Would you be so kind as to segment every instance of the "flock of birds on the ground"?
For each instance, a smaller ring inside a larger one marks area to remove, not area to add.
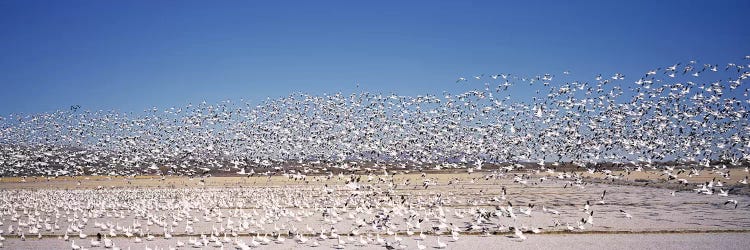
[[[84,111],[78,105],[57,112],[0,117],[0,176],[46,175],[130,175],[154,173],[192,175],[212,170],[246,170],[286,165],[341,168],[345,162],[386,163],[420,168],[437,167],[481,167],[482,163],[537,162],[541,164],[566,162],[581,166],[605,162],[649,166],[664,162],[707,165],[716,162],[737,165],[750,160],[749,89],[743,82],[750,76],[750,59],[744,58],[741,63],[718,64],[680,63],[647,71],[643,75],[627,78],[622,74],[602,75],[579,81],[569,81],[570,73],[565,71],[560,81],[554,73],[528,77],[503,74],[459,79],[459,84],[485,86],[459,94],[406,96],[363,93],[323,95],[293,94],[279,99],[269,99],[259,104],[225,101],[215,104],[204,103],[164,109],[149,109],[140,114],[111,111]]]
[[[73,250],[93,248],[120,249],[247,249],[278,246],[338,248],[381,247],[388,249],[408,249],[445,248],[465,237],[480,237],[500,234],[519,242],[525,241],[528,234],[537,234],[546,231],[583,232],[596,226],[594,219],[602,220],[613,219],[626,224],[635,217],[623,209],[631,209],[644,216],[654,216],[655,208],[645,208],[623,201],[623,195],[636,190],[608,193],[605,185],[584,183],[580,173],[560,173],[556,176],[552,170],[538,180],[523,172],[492,171],[440,180],[429,174],[401,175],[385,171],[364,175],[285,175],[286,182],[283,186],[275,185],[241,187],[248,183],[230,183],[232,187],[206,186],[197,180],[183,178],[180,187],[168,179],[151,178],[151,181],[165,182],[160,188],[124,187],[108,187],[73,189],[13,189],[0,191],[0,248],[8,236],[23,241],[50,238],[61,240]],[[534,196],[553,190],[564,190],[570,186],[569,192],[555,198]],[[747,212],[746,206],[736,211],[737,199],[746,205],[750,200],[743,195],[732,199],[735,211]],[[107,177],[98,181],[130,182],[130,177]],[[685,194],[687,201],[707,194],[699,191]],[[723,206],[715,200],[705,208],[712,210]],[[711,188],[732,185],[710,180]],[[688,221],[683,221],[683,227],[694,228]],[[600,193],[587,192],[586,185]],[[729,196],[724,191],[714,198]],[[732,209],[725,202],[724,211]],[[539,190],[527,192],[527,187]]]
[[[167,187],[156,189],[127,188],[8,190],[0,191],[0,248],[6,236],[43,238],[46,231],[68,242],[73,250],[100,247],[118,249],[113,239],[125,237],[135,244],[180,236],[170,248],[205,247],[246,249],[293,240],[302,247],[330,246],[337,248],[377,245],[390,249],[444,247],[464,234],[511,233],[517,240],[526,240],[525,233],[539,233],[543,228],[524,225],[519,218],[539,212],[552,216],[566,214],[575,218],[555,218],[552,228],[579,232],[594,224],[593,206],[606,203],[607,191],[569,211],[538,204],[514,206],[504,187],[488,197],[455,195],[427,190],[438,183],[424,174],[415,182],[396,182],[393,170],[462,169],[479,174],[481,178],[449,180],[447,186],[500,179],[522,187],[558,181],[560,188],[585,188],[584,172],[555,171],[558,166],[572,165],[612,181],[645,169],[657,169],[667,183],[689,186],[689,178],[710,170],[719,177],[704,183],[690,183],[693,195],[726,198],[734,188],[746,188],[750,153],[750,90],[743,83],[750,75],[750,58],[745,57],[741,63],[717,64],[681,63],[651,70],[631,80],[621,73],[580,81],[559,81],[572,75],[568,72],[527,77],[504,74],[459,78],[457,83],[484,87],[458,94],[406,96],[365,93],[322,95],[295,94],[254,105],[243,102],[203,103],[165,109],[153,108],[138,114],[109,111],[86,111],[77,106],[51,113],[0,117],[0,176],[44,176],[48,181],[58,176],[103,175],[112,180],[130,181],[137,175],[163,175],[155,181],[168,181],[167,175],[190,175],[200,186],[211,173],[223,172],[242,175],[282,175],[299,183],[320,182],[296,187],[197,188]],[[747,203],[743,196],[727,200],[722,205],[736,208]],[[633,214],[618,208],[620,219],[633,219]],[[409,195],[403,187],[421,190],[427,195]],[[744,168],[744,177],[730,176],[731,170]],[[523,171],[528,164],[538,165],[533,175]],[[407,245],[402,237],[416,238],[415,245]],[[523,85],[532,93],[512,92]],[[344,175],[356,170],[369,175]],[[602,163],[621,168],[598,168]],[[496,169],[481,169],[491,163]]]

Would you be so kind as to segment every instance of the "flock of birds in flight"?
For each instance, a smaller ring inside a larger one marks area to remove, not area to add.
[[[750,160],[750,128],[748,124],[749,90],[743,83],[750,75],[746,57],[742,63],[730,63],[723,67],[716,64],[680,63],[651,70],[629,82],[620,72],[609,76],[599,75],[589,81],[557,81],[553,74],[524,77],[507,74],[473,77],[477,82],[486,81],[483,88],[456,94],[405,96],[368,93],[338,94],[317,96],[300,93],[265,101],[258,105],[226,101],[211,105],[206,103],[163,109],[153,108],[138,114],[109,111],[82,111],[79,105],[57,112],[0,117],[0,176],[42,175],[49,176],[90,174],[105,175],[132,175],[152,173],[192,175],[215,169],[256,169],[282,165],[339,167],[348,162],[365,162],[426,168],[480,166],[484,163],[514,163],[523,162],[556,163],[567,162],[580,166],[601,163],[654,165],[659,162],[694,163],[708,166],[712,160],[736,164]],[[511,87],[524,84],[535,86],[536,94],[511,92]],[[472,80],[459,78],[459,83]]]
[[[42,237],[42,232],[65,232],[59,238],[70,242],[71,249],[85,249],[80,243],[89,241],[89,246],[119,249],[111,238],[126,236],[136,244],[157,239],[172,239],[177,232],[191,236],[185,243],[181,237],[171,248],[204,247],[247,249],[291,240],[304,247],[316,247],[333,240],[332,247],[379,245],[388,249],[408,248],[402,237],[416,238],[416,249],[425,249],[428,235],[437,235],[433,248],[445,248],[465,233],[509,232],[522,241],[527,233],[537,233],[542,229],[518,223],[540,209],[533,204],[514,206],[505,187],[489,198],[436,194],[410,196],[403,192],[403,186],[426,190],[437,182],[423,173],[421,181],[399,180],[388,171],[401,168],[425,169],[464,168],[481,171],[483,164],[512,164],[469,180],[450,180],[447,185],[508,182],[507,187],[531,185],[529,175],[504,175],[525,163],[537,163],[543,169],[566,163],[609,174],[612,170],[596,170],[597,164],[607,163],[627,169],[662,168],[668,179],[682,183],[681,174],[699,175],[699,168],[714,167],[721,173],[726,166],[740,166],[750,161],[749,91],[743,83],[750,75],[750,56],[725,66],[692,62],[653,69],[631,81],[622,74],[598,75],[590,81],[555,82],[559,78],[551,73],[530,77],[501,74],[458,79],[457,84],[484,82],[484,87],[458,94],[406,96],[365,93],[322,95],[295,94],[254,105],[227,101],[211,105],[206,103],[163,109],[153,108],[138,114],[109,111],[86,111],[77,106],[50,113],[0,117],[0,176],[58,176],[81,175],[132,176],[146,174],[200,176],[202,182],[210,171],[222,171],[253,176],[257,171],[284,172],[282,176],[303,182],[338,181],[340,185],[239,188],[181,188],[139,189],[7,190],[0,192],[0,227],[8,217],[11,225],[0,229],[0,248],[5,235]],[[594,225],[594,205],[605,204],[606,189],[594,204],[589,201],[567,211],[542,206],[540,212],[550,217],[573,213],[574,221],[557,218],[553,227],[575,232]],[[363,176],[334,174],[334,169],[352,170],[361,162],[384,167],[382,176],[370,173],[362,180]],[[694,192],[703,195],[729,196],[720,180],[699,185]],[[585,187],[579,173],[561,173],[556,177],[572,187]],[[513,85],[536,85],[536,93],[513,95]],[[737,209],[739,197],[723,203]],[[318,226],[297,226],[314,218]],[[630,219],[634,216],[620,208],[621,218]],[[691,167],[674,169],[668,162]],[[468,208],[449,207],[458,203]],[[747,186],[747,177],[738,183]]]

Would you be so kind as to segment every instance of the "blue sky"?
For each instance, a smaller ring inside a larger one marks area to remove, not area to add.
[[[515,3],[496,1],[372,1],[368,3],[353,1],[42,1],[31,0],[16,1],[0,0],[0,114],[46,112],[78,105],[90,110],[107,109],[139,111],[147,108],[181,106],[191,102],[247,99],[257,102],[265,98],[283,96],[293,92],[326,93],[355,91],[355,81],[366,91],[408,95],[462,91],[468,88],[455,83],[456,77],[506,72],[524,74],[561,73],[564,69],[573,72],[572,79],[589,80],[598,73],[607,75],[620,72],[640,75],[649,69],[689,60],[710,63],[741,62],[742,57],[750,54],[750,29],[747,24],[750,1],[526,1]]]

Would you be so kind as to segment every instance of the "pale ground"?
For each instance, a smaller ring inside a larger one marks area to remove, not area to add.
[[[552,173],[547,181],[539,183],[538,177],[547,174],[541,174],[529,179],[529,185],[514,184],[510,173],[505,178],[484,180],[485,173],[462,173],[428,174],[427,178],[435,180],[438,185],[424,189],[421,185],[423,179],[417,174],[395,175],[396,195],[405,195],[418,199],[427,199],[441,192],[446,198],[446,213],[465,212],[473,208],[486,208],[494,211],[494,207],[511,201],[516,208],[536,204],[531,216],[519,215],[517,220],[496,222],[506,228],[495,231],[497,235],[479,236],[480,232],[464,233],[457,242],[451,242],[448,235],[439,236],[449,249],[467,249],[480,247],[526,249],[744,249],[750,246],[750,196],[730,194],[727,198],[716,195],[702,195],[687,191],[699,183],[712,180],[717,174],[707,171],[696,177],[678,176],[691,182],[688,186],[660,184],[665,177],[659,172],[634,172],[624,177],[628,181],[616,185],[603,181],[577,186],[571,185],[568,180],[557,180]],[[343,180],[308,177],[309,182],[296,181],[283,177],[210,177],[203,182],[185,177],[171,177],[161,180],[157,177],[139,177],[132,179],[90,176],[51,179],[37,178],[0,178],[0,192],[47,190],[83,190],[87,189],[118,190],[156,189],[194,190],[206,194],[221,193],[228,188],[266,189],[299,188],[319,189],[325,184],[331,186],[344,185]],[[4,247],[12,249],[69,249],[71,243],[57,239],[68,225],[62,221],[60,230],[42,231],[43,239],[36,239],[36,235],[29,235],[23,242],[15,235],[5,235]],[[137,243],[121,235],[113,239],[116,245],[125,249],[166,248],[175,244],[175,239],[168,240],[158,237],[154,240]],[[586,201],[590,201],[596,222],[582,230],[568,231],[564,225],[568,223],[572,226],[587,215],[581,210]],[[537,227],[543,229],[540,234],[525,233],[528,239],[521,242],[506,231],[508,226]],[[316,230],[323,220],[319,215],[297,221],[278,221],[284,226],[302,228],[311,224]],[[748,174],[741,169],[731,171],[731,179],[716,178],[725,183],[727,190],[731,184],[738,190],[748,188],[736,182]],[[135,216],[128,215],[124,218],[98,218],[90,219],[126,225],[136,220]],[[197,234],[208,232],[221,223],[206,222],[193,225]],[[284,244],[268,244],[260,248],[295,249],[300,247],[290,239]],[[255,233],[272,233],[270,224],[265,230],[258,229],[239,235],[247,243]],[[184,234],[184,225],[179,225],[174,235],[186,243],[189,236]],[[472,219],[448,216],[449,222],[462,226]],[[491,201],[493,197],[498,197],[502,186],[507,187],[507,200]],[[416,249],[416,242],[399,231],[409,249]],[[436,245],[436,236],[431,235],[422,243],[430,249]],[[341,232],[349,232],[351,223],[339,223],[334,227]],[[88,225],[83,231],[92,236],[101,231]],[[542,212],[542,206],[560,211],[559,216]],[[89,240],[72,237],[80,246],[89,247]],[[321,248],[330,248],[336,241],[321,241]],[[738,207],[723,204],[729,199],[738,200]],[[384,246],[358,247],[351,244],[346,248],[376,249]],[[3,230],[13,223],[5,216]],[[588,178],[603,178],[601,173],[592,175],[585,173]],[[599,203],[601,194],[605,189],[607,193],[603,203]],[[633,218],[628,220],[619,210],[627,211]],[[343,197],[349,194],[343,191],[336,194]],[[362,234],[374,233],[363,228]],[[453,184],[448,186],[448,181],[458,179]],[[401,184],[408,179],[412,185]],[[555,220],[564,226],[554,226]],[[233,209],[224,207],[227,214]],[[681,190],[672,196],[672,190]],[[156,231],[152,234],[159,236],[161,231]],[[208,246],[204,249],[220,249]],[[394,236],[387,236],[388,241]]]
[[[724,249],[728,250],[735,249],[741,250],[750,247],[750,233],[697,233],[695,234],[610,234],[598,235],[586,234],[544,235],[531,236],[525,241],[521,242],[502,236],[487,237],[475,236],[464,237],[456,242],[449,242],[449,249],[554,249],[558,250],[605,249],[673,249],[681,250],[704,249]],[[53,239],[20,241],[16,240],[6,240],[5,249],[28,249],[47,250],[70,249],[69,242]],[[114,243],[119,246],[127,246],[131,249],[165,248],[170,245],[168,240],[159,239],[149,242],[128,244],[129,240],[118,237]],[[272,243],[260,247],[257,249],[304,249],[295,244],[286,243],[282,245]],[[377,245],[372,245],[365,247],[348,247],[345,249],[385,249],[385,247]],[[432,239],[422,243],[429,249],[435,249],[436,240]],[[404,244],[410,246],[406,249],[417,249],[415,240],[404,240]],[[319,247],[311,249],[331,249],[329,244],[324,243]],[[212,247],[199,248],[185,247],[181,249],[221,249]],[[77,244],[83,243],[77,240]],[[447,236],[443,241],[448,240]]]

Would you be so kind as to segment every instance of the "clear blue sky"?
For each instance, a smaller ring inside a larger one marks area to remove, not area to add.
[[[458,76],[507,72],[522,74],[558,73],[568,69],[584,81],[598,73],[609,74],[616,72],[640,74],[651,68],[694,59],[709,63],[740,62],[743,56],[750,54],[750,1],[526,1],[522,3],[501,3],[497,1],[403,1],[362,3],[358,1],[79,1],[0,0],[0,117],[12,113],[45,112],[80,104],[84,109],[116,109],[126,111],[139,111],[153,106],[162,107],[180,106],[191,102],[248,99],[256,102],[266,97],[276,97],[299,91],[313,93],[352,92],[357,81],[363,90],[410,95],[466,90],[454,82]]]

